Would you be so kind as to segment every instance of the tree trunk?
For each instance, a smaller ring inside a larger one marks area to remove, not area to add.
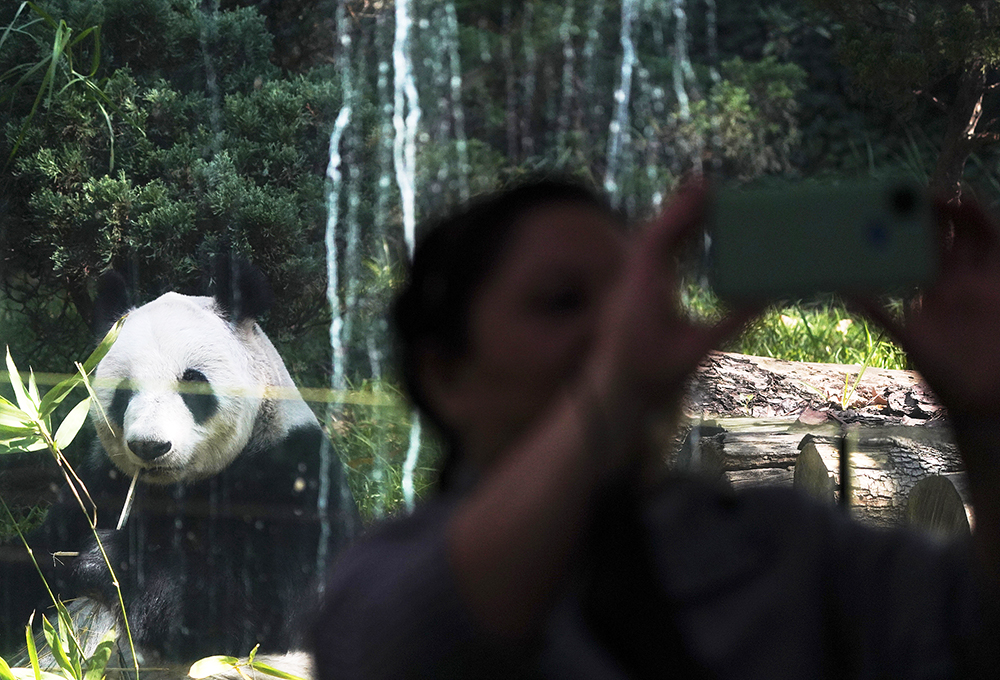
[[[982,102],[986,87],[986,77],[985,70],[980,62],[976,60],[960,77],[958,90],[948,109],[946,130],[943,137],[941,149],[929,188],[932,193],[943,198],[949,203],[957,205],[961,202],[961,185],[965,164],[975,145],[974,139],[982,113]]]

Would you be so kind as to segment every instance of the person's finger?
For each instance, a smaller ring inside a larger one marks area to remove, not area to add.
[[[705,344],[709,349],[721,347],[729,340],[741,334],[752,320],[758,316],[766,309],[766,305],[761,304],[750,306],[744,306],[734,310],[714,325],[705,328]]]
[[[944,261],[965,260],[972,257],[975,261],[982,261],[986,258],[1000,256],[1000,234],[994,221],[977,202],[969,200],[957,205],[938,199],[935,203],[938,222],[946,237],[951,230],[954,237],[949,249],[945,254]]]
[[[939,341],[931,326],[924,322],[919,313],[910,315],[902,321],[895,317],[877,300],[869,298],[851,298],[852,307],[857,307],[868,317],[884,328],[890,337],[910,358],[922,373],[929,368],[933,369],[935,363],[932,358],[935,354],[934,344]]]
[[[685,182],[675,193],[667,207],[658,217],[654,218],[646,232],[646,246],[662,254],[675,252],[681,242],[697,231],[704,223],[706,216],[709,190],[705,182],[699,179],[693,179]]]

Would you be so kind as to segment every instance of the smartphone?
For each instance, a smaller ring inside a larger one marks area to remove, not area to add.
[[[805,299],[823,291],[858,294],[905,293],[932,283],[939,266],[939,242],[931,202],[925,190],[915,182],[902,180],[807,184],[778,189],[718,189],[711,200],[708,235],[709,279],[714,292],[723,300],[737,303]]]

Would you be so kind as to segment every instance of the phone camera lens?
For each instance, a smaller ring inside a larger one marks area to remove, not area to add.
[[[866,225],[866,234],[869,245],[876,253],[884,253],[889,247],[891,239],[891,230],[884,220],[880,219],[874,219]]]
[[[918,197],[915,191],[909,187],[899,187],[892,191],[891,198],[891,204],[893,209],[897,214],[906,215],[913,212],[918,202]]]

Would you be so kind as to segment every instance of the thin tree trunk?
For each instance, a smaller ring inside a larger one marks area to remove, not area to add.
[[[982,112],[982,102],[986,87],[986,75],[982,65],[977,62],[962,74],[956,95],[948,109],[948,120],[935,170],[930,181],[930,190],[950,203],[959,204],[961,200],[962,179],[966,162],[975,145],[975,137]]]

